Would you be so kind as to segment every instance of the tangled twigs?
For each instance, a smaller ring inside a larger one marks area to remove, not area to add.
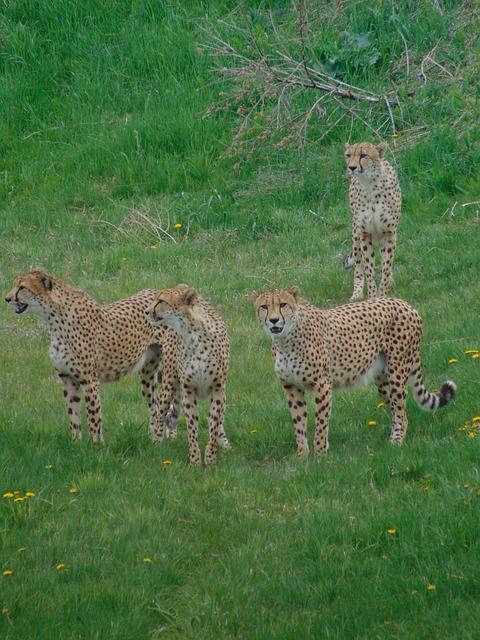
[[[391,134],[396,132],[391,98],[346,83],[326,72],[314,53],[305,5],[294,5],[297,21],[297,34],[293,36],[279,33],[271,12],[268,16],[268,42],[260,43],[247,15],[243,12],[244,28],[233,22],[219,21],[216,28],[211,25],[202,28],[208,39],[199,47],[214,59],[215,82],[222,82],[224,88],[219,94],[219,100],[210,106],[204,117],[220,111],[233,111],[242,119],[227,151],[228,156],[242,155],[247,160],[265,141],[279,149],[297,146],[303,147],[307,139],[307,130],[313,126],[317,127],[316,138],[321,140],[345,117],[368,121],[372,108],[384,113],[382,128],[389,127]],[[375,134],[380,138],[381,132],[375,128]]]

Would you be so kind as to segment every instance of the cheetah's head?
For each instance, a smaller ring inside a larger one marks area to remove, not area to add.
[[[198,292],[194,289],[185,284],[181,284],[175,287],[159,290],[157,297],[146,311],[149,321],[154,325],[165,325],[170,326],[178,331],[181,329],[184,319],[192,317],[192,310],[195,303],[198,298]]]
[[[362,143],[356,143],[349,146],[348,142],[345,146],[345,159],[347,167],[347,174],[350,176],[357,176],[372,177],[377,173],[382,164],[382,160],[385,156],[387,146],[385,143],[381,143],[376,146],[367,142]]]
[[[295,323],[297,307],[300,292],[299,288],[295,286],[287,291],[279,289],[273,289],[260,294],[252,292],[252,298],[254,302],[257,318],[261,325],[270,337],[275,340],[290,333]]]
[[[5,300],[11,307],[15,309],[16,314],[20,315],[27,312],[31,312],[43,315],[46,301],[48,302],[53,285],[53,278],[43,269],[40,268],[31,272],[18,276],[14,281],[12,290],[6,295]]]

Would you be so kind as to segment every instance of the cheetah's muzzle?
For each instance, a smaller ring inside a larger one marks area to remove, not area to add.
[[[271,333],[274,334],[278,334],[282,332],[283,331],[283,327],[273,326],[270,330]]]

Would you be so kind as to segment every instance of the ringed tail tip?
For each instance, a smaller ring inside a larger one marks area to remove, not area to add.
[[[439,395],[440,402],[439,403],[439,407],[442,407],[449,403],[452,400],[456,393],[457,387],[453,381],[447,380],[443,384],[440,390]]]

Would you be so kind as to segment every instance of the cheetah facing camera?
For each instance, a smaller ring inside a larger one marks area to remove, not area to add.
[[[406,402],[406,389],[409,382],[415,400],[421,409],[432,411],[447,404],[455,396],[456,386],[452,381],[445,381],[439,393],[431,393],[425,388],[422,378],[419,346],[422,328],[421,319],[416,311],[402,300],[382,298],[345,305],[328,310],[321,310],[300,297],[298,286],[286,291],[275,288],[262,294],[252,293],[258,320],[273,341],[272,347],[276,372],[285,392],[293,420],[298,456],[302,457],[308,454],[305,390],[311,390],[315,398],[315,422],[314,455],[326,453],[328,446],[328,431],[333,389],[362,385],[373,378],[383,401],[390,406],[392,417],[390,442],[401,444],[405,438],[407,427]]]
[[[133,372],[139,371],[143,395],[149,407],[151,432],[156,431],[158,419],[156,395],[157,375],[161,368],[162,344],[166,331],[165,327],[152,327],[145,315],[145,310],[156,296],[158,290],[150,289],[144,290],[129,298],[104,305],[98,304],[84,291],[70,287],[41,268],[16,278],[12,289],[5,299],[18,315],[33,312],[45,321],[49,334],[49,351],[51,360],[61,383],[69,417],[72,437],[77,440],[82,437],[80,387],[83,387],[89,429],[94,442],[103,441],[99,382],[113,381]]]
[[[163,441],[167,413],[176,391],[179,387],[187,422],[189,445],[189,457],[192,464],[201,464],[201,454],[198,439],[199,416],[198,411],[198,399],[204,398],[209,400],[210,407],[208,419],[209,433],[205,454],[205,463],[210,465],[216,462],[218,442],[225,447],[230,447],[224,432],[223,423],[226,401],[225,386],[229,363],[229,342],[225,323],[219,312],[193,288],[182,284],[175,287],[158,291],[147,311],[148,318],[153,325],[165,325],[170,328],[165,340],[169,350],[175,353],[175,357],[165,360],[163,365],[162,386],[159,398],[159,421],[154,437],[155,441]]]
[[[352,217],[352,253],[345,256],[343,264],[346,269],[354,265],[354,287],[350,301],[359,300],[363,297],[364,281],[366,279],[368,298],[376,298],[377,292],[374,275],[375,263],[374,243],[381,243],[381,261],[382,273],[377,296],[385,296],[389,288],[393,283],[392,268],[396,244],[396,230],[401,214],[401,191],[395,171],[385,158],[386,144],[382,143],[376,146],[369,143],[358,143],[353,145],[345,144],[345,158],[350,181],[349,198]]]

